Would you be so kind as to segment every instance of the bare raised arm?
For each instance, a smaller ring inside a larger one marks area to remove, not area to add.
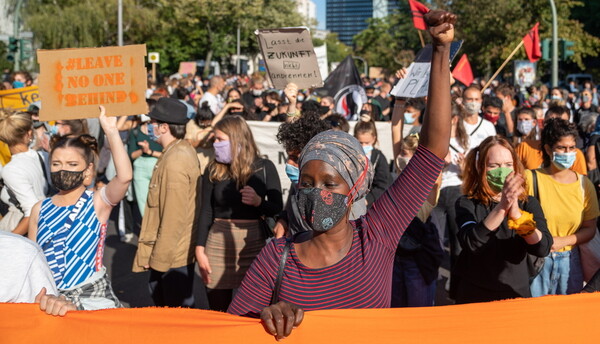
[[[444,11],[436,10],[430,12],[425,15],[425,19],[429,26],[429,32],[433,40],[433,46],[428,97],[428,102],[421,131],[420,144],[426,147],[434,154],[443,159],[446,155],[448,151],[450,137],[451,117],[450,70],[449,62],[450,50],[450,45],[454,37],[454,24],[456,20],[456,15]]]

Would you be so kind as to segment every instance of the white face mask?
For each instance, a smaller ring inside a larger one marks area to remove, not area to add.
[[[406,167],[410,160],[410,158],[408,157],[397,156],[396,163],[399,171],[403,171]]]
[[[465,102],[464,104],[464,108],[467,113],[471,115],[475,114],[479,114],[481,110],[482,103],[480,102]]]
[[[528,135],[530,133],[534,126],[534,121],[532,120],[522,120],[517,122],[517,129],[520,133],[524,135]]]

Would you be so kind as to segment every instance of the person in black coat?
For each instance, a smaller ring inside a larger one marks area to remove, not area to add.
[[[527,195],[523,174],[523,169],[511,145],[503,136],[491,136],[483,141],[480,146],[470,151],[466,158],[463,188],[464,195],[456,203],[456,222],[459,229],[458,237],[462,250],[456,263],[454,276],[458,278],[455,297],[456,303],[482,302],[521,297],[531,297],[529,282],[531,276],[527,256],[544,257],[549,254],[553,241],[547,227],[545,218],[538,200]]]

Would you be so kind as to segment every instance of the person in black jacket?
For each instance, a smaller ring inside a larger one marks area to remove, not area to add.
[[[354,136],[361,144],[375,171],[373,181],[370,192],[367,194],[366,198],[367,206],[369,206],[382,195],[387,188],[391,185],[392,180],[389,165],[386,158],[380,150],[373,148],[377,143],[377,129],[373,120],[364,121],[360,120],[356,125],[354,129]]]
[[[464,195],[456,203],[456,222],[459,229],[458,237],[462,250],[456,263],[454,276],[458,278],[455,299],[457,303],[481,302],[521,297],[531,297],[529,283],[528,254],[538,257],[545,257],[550,251],[553,242],[552,237],[548,230],[542,209],[537,199],[529,196],[526,191],[523,169],[512,147],[506,138],[499,136],[491,136],[486,139],[476,148],[469,152],[466,159],[463,188]]]

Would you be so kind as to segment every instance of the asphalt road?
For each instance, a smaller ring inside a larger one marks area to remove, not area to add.
[[[147,284],[149,276],[149,272],[139,273],[133,273],[131,269],[137,246],[137,235],[134,235],[134,239],[129,243],[121,242],[117,233],[114,222],[110,221],[109,223],[104,256],[104,263],[112,283],[113,288],[117,296],[126,307],[143,307],[154,306],[153,302],[150,296]],[[449,258],[446,251],[446,256],[440,269],[440,278],[438,282],[436,293],[436,305],[446,305],[453,304],[452,300],[448,299],[445,287],[448,276]],[[201,282],[197,270],[194,285],[196,304],[196,308],[207,309],[207,304],[204,287]]]

